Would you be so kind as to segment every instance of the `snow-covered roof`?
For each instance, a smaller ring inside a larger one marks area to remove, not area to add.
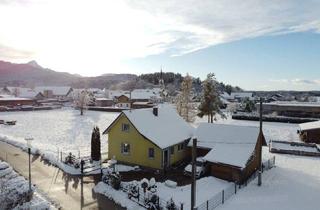
[[[159,94],[159,93],[154,92],[154,91],[146,89],[147,90],[135,90],[131,92],[131,99],[146,99],[148,100],[154,98],[161,98]]]
[[[26,101],[24,100],[33,101],[31,99],[27,98],[12,97],[10,98],[0,98],[0,101],[18,101],[23,100]]]
[[[37,86],[39,87],[35,87],[34,89],[36,92],[40,92],[44,93],[43,92],[48,90],[52,91],[53,95],[64,96],[66,96],[72,88],[69,86]]]
[[[299,106],[304,107],[318,107],[316,108],[320,107],[320,103],[314,102],[305,102],[289,101],[274,101],[276,102],[264,103],[263,104],[263,105],[267,105],[282,106],[301,107]]]
[[[232,92],[231,95],[232,98],[251,98],[253,97],[253,93],[251,92]]]
[[[28,98],[34,98],[40,93],[42,92],[38,92],[34,90],[25,88],[21,88],[18,93],[19,97]]]
[[[203,148],[211,149],[209,153],[203,158],[210,162],[216,162],[241,167],[245,167],[247,162],[251,156],[255,148],[259,134],[259,127],[249,126],[227,125],[221,124],[201,123],[196,130],[195,134],[196,134],[198,141],[197,146]]]
[[[158,116],[154,116],[152,108],[131,110],[126,110],[122,112],[130,121],[138,131],[142,135],[151,141],[158,146],[163,149],[171,146],[191,138],[193,134],[194,130],[188,123],[181,118],[173,107],[169,106],[160,106],[158,109]],[[108,132],[109,127],[104,133]]]
[[[300,130],[305,131],[303,130],[307,130],[320,129],[320,121],[316,121],[314,122],[310,122],[299,124]]]
[[[107,98],[97,98],[94,100],[99,101],[113,101],[113,99]]]

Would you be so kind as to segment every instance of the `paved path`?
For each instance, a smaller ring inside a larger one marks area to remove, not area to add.
[[[44,163],[40,157],[32,156],[32,183],[38,187],[41,190],[48,194],[50,198],[60,204],[62,209],[71,210],[75,209],[86,210],[95,210],[99,209],[112,210],[122,210],[124,209],[116,205],[105,197],[94,193],[92,189],[96,183],[100,180],[100,176],[89,176],[87,177],[71,176],[65,173],[61,170],[57,168]],[[28,179],[28,154],[24,152],[20,149],[6,143],[0,141],[0,159],[7,161],[14,169]]]

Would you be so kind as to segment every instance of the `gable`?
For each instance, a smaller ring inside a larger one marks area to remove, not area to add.
[[[154,145],[156,147],[161,148],[150,139],[146,138],[143,134],[141,134],[131,121],[128,118],[125,114],[121,113],[109,126],[103,133],[103,134],[107,134],[112,131],[114,130],[112,129],[117,129],[116,132],[122,132],[120,128],[121,128],[122,124],[125,120],[125,123],[129,123],[130,127],[130,129],[134,129],[134,132],[137,132],[143,139],[148,141]],[[130,131],[130,132],[134,133],[131,131]]]

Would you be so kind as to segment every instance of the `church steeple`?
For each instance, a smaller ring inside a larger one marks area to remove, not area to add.
[[[161,67],[160,72],[159,85],[162,90],[164,90],[165,86],[163,77],[162,66]]]

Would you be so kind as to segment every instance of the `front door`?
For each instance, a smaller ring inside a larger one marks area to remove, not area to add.
[[[167,149],[163,151],[163,167],[165,168],[169,167],[170,163],[168,162],[170,162],[169,155],[169,150]]]

